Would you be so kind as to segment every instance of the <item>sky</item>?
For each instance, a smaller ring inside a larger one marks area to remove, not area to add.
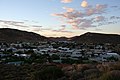
[[[87,32],[105,33],[108,34],[120,34],[120,0],[0,0],[0,28],[11,28],[28,31],[37,33],[44,36],[49,37],[69,37],[78,36]]]

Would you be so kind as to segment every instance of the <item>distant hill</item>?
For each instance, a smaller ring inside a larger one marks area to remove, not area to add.
[[[50,37],[48,38],[52,41],[68,41],[69,39],[70,38],[62,37]]]
[[[55,37],[57,38],[52,37],[46,38],[48,37],[42,36],[41,35],[31,32],[23,31],[15,29],[5,28],[0,28],[0,42],[15,42],[19,41],[32,42],[47,41],[74,41],[80,43],[119,43],[120,45],[120,35],[114,34],[107,34],[97,33],[93,33],[89,32],[79,36],[75,36],[71,38],[61,37]]]
[[[0,42],[15,42],[20,41],[31,42],[35,42],[47,40],[48,38],[45,37],[35,33],[31,32],[23,31],[15,29],[5,28],[0,28]]]
[[[82,35],[78,36],[76,36],[71,38],[71,41],[74,41],[80,43],[120,43],[120,35],[114,34],[107,34],[97,33],[93,33],[89,32]]]

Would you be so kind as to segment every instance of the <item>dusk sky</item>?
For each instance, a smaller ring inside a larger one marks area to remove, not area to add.
[[[93,32],[111,34],[120,34],[120,0],[0,0],[0,28],[11,28],[33,32],[37,33],[44,36],[51,37],[64,37],[62,36],[68,37],[77,36],[87,32]]]

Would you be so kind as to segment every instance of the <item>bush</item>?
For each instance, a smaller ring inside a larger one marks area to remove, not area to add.
[[[104,74],[104,75],[100,77],[100,80],[120,80],[120,71],[118,70],[114,70],[109,72],[108,72]]]
[[[53,60],[59,60],[61,58],[57,55],[53,54],[52,57]]]
[[[39,71],[34,74],[35,78],[35,80],[55,80],[62,77],[63,75],[63,73],[61,69],[55,66],[49,66],[45,68],[40,71]]]
[[[84,77],[88,80],[92,80],[100,76],[100,71],[97,69],[87,69],[89,70],[85,70],[84,73]]]

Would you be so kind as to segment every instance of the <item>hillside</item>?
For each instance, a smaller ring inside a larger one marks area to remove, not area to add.
[[[50,37],[48,38],[32,32],[23,31],[15,29],[5,28],[1,28],[0,31],[0,42],[15,42],[19,41],[32,42],[44,41],[48,40],[55,41],[69,41],[67,40],[74,41],[80,43],[120,43],[120,35],[114,34],[109,34],[93,33],[89,32],[79,36],[75,36],[71,38],[61,37],[55,37],[57,38]]]
[[[94,33],[89,32],[84,34],[83,35],[77,36],[71,38],[71,41],[73,41],[81,43],[120,43],[120,35],[114,34],[108,34]]]
[[[68,41],[70,39],[66,37],[50,37],[48,38],[52,41]]]
[[[0,31],[0,42],[15,42],[20,41],[31,42],[35,42],[47,40],[47,38],[38,34],[31,32],[23,31],[15,29],[5,28],[1,28]]]

